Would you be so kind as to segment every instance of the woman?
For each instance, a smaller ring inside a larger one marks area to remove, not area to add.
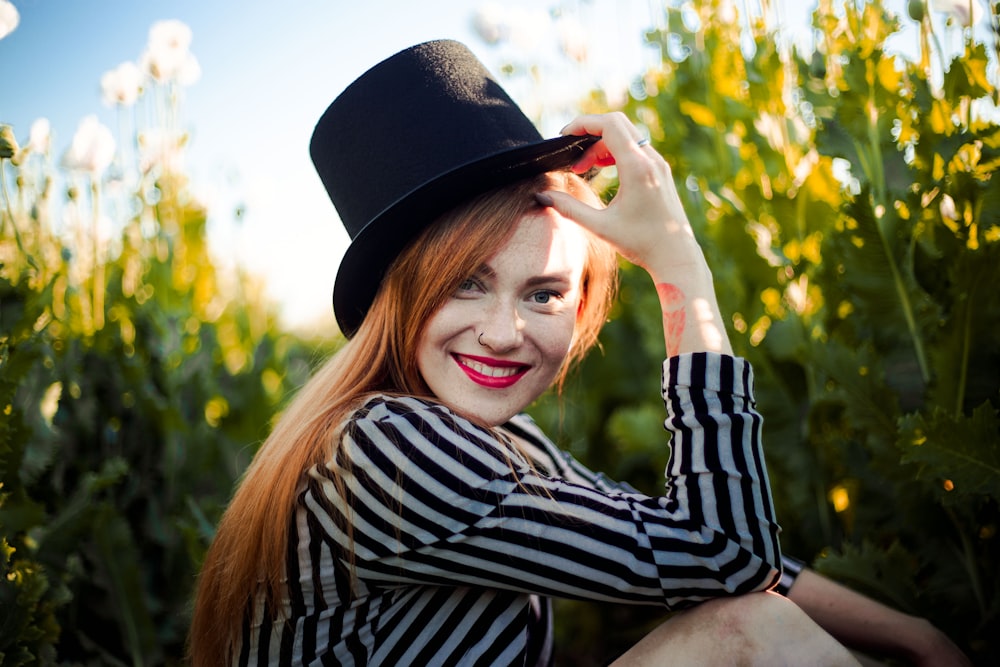
[[[547,664],[551,655],[551,595],[686,608],[624,656],[621,664],[661,664],[665,655],[682,663],[744,659],[772,665],[783,656],[823,664],[852,664],[849,654],[795,607],[767,590],[781,573],[777,533],[759,442],[760,420],[752,405],[750,367],[732,356],[706,266],[672,185],[668,166],[622,115],[583,117],[566,128],[563,137],[545,141],[469,51],[455,42],[432,42],[405,50],[364,74],[335,100],[316,127],[310,149],[318,171],[352,238],[334,286],[334,311],[349,342],[303,387],[251,464],[218,529],[200,578],[191,638],[193,664]],[[650,498],[614,485],[560,453],[521,412],[594,344],[615,292],[615,250],[650,272],[660,294],[668,359],[662,383],[672,450],[664,497]],[[613,162],[619,168],[620,190],[606,209],[578,173]]]

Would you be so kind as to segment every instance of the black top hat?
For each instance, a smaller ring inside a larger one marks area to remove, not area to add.
[[[334,311],[341,330],[348,338],[356,332],[371,305],[389,264],[426,226],[459,203],[494,188],[574,163],[596,138],[572,136],[543,140],[539,132],[468,48],[458,42],[442,40],[417,45],[392,56],[364,73],[334,100],[317,123],[310,144],[311,159],[352,240],[339,267],[333,294]]]

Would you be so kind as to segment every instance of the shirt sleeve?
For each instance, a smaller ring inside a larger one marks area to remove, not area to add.
[[[530,454],[537,464],[565,479],[600,490],[605,493],[640,493],[627,482],[613,479],[586,466],[568,452],[551,441],[528,414],[522,413],[515,417],[504,427],[530,448]],[[799,574],[806,566],[806,562],[782,552],[781,557],[781,578],[773,588],[775,592],[787,597]]]
[[[806,566],[805,562],[793,557],[783,554],[781,562],[782,566],[782,571],[780,579],[773,591],[787,597],[798,576]]]
[[[778,578],[780,557],[772,506],[759,443],[761,419],[752,406],[752,374],[746,361],[728,356],[702,353],[670,358],[664,365],[663,394],[667,414],[665,425],[673,436],[664,494],[655,498],[632,492],[600,489],[541,472],[521,456],[498,431],[475,425],[441,405],[412,398],[379,397],[360,410],[346,423],[338,463],[343,471],[342,484],[336,484],[328,468],[315,469],[304,500],[330,538],[340,545],[344,563],[370,585],[383,586],[420,584],[501,588],[545,595],[683,607],[712,597],[769,588]]]

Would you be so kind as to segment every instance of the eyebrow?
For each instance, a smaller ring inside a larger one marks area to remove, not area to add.
[[[530,277],[526,282],[526,286],[531,287],[555,283],[566,285],[571,285],[572,281],[570,277],[571,272],[567,271]],[[489,279],[496,279],[496,273],[492,267],[484,263],[476,270],[475,275]]]
[[[532,287],[557,283],[558,284],[567,286],[571,284],[571,281],[567,275],[562,273],[556,274],[539,276],[530,278],[526,283],[527,287]]]

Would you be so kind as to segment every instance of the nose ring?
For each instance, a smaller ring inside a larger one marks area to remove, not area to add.
[[[482,341],[482,337],[484,334],[484,332],[481,332],[477,338],[478,342],[480,345],[485,347],[487,345]]]

